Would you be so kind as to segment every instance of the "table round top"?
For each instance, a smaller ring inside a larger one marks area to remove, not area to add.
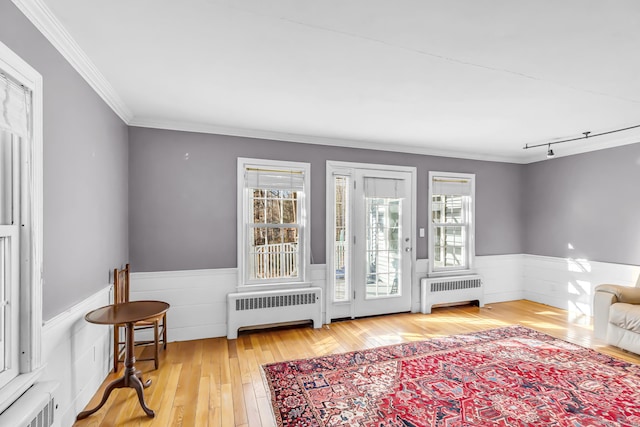
[[[90,323],[111,325],[136,322],[159,316],[168,310],[170,306],[168,303],[160,301],[132,301],[124,303],[110,305],[98,308],[86,314],[85,319]]]

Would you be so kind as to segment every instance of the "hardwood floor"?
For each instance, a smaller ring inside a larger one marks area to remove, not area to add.
[[[73,425],[78,427],[91,426],[239,426],[261,427],[274,426],[268,391],[264,385],[261,373],[261,365],[269,362],[303,358],[418,340],[439,336],[470,332],[515,324],[519,324],[640,365],[640,356],[607,346],[593,338],[589,317],[577,315],[541,304],[521,300],[487,305],[483,308],[462,306],[434,309],[432,315],[400,314],[337,322],[315,329],[305,326],[286,329],[275,329],[241,333],[238,339],[230,341],[224,338],[169,343],[166,352],[161,352],[161,364],[159,370],[153,370],[153,362],[140,362],[137,367],[143,370],[144,378],[151,378],[153,383],[145,392],[146,403],[157,413],[154,419],[147,418],[140,407],[134,389],[115,389],[106,405],[92,416]],[[93,407],[99,402],[106,384],[117,377],[111,373],[87,407]]]

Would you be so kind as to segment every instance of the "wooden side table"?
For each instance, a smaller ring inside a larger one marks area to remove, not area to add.
[[[135,370],[134,341],[134,323],[158,316],[168,311],[170,306],[167,302],[155,301],[133,301],[125,303],[110,305],[93,310],[85,315],[85,319],[91,323],[109,325],[119,325],[124,324],[126,328],[125,349],[125,369],[122,377],[113,381],[107,385],[101,401],[95,408],[81,412],[77,416],[78,421],[96,412],[103,406],[114,389],[128,387],[136,390],[141,407],[148,416],[153,418],[155,415],[154,411],[148,408],[145,402],[143,389],[151,386],[151,380],[147,380],[144,384],[139,376],[140,372]]]

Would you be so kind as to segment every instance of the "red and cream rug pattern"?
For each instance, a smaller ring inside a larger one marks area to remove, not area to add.
[[[308,359],[269,364],[262,367],[270,390],[275,417],[279,426],[368,426],[372,427],[451,426],[561,426],[574,427],[597,426],[640,426],[640,367],[520,326],[512,326],[471,334],[457,335]]]

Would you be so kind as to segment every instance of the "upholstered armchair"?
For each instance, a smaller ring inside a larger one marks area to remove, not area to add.
[[[605,340],[608,344],[636,353],[640,354],[640,276],[635,287],[607,284],[596,286],[594,298],[594,334],[596,338]]]

